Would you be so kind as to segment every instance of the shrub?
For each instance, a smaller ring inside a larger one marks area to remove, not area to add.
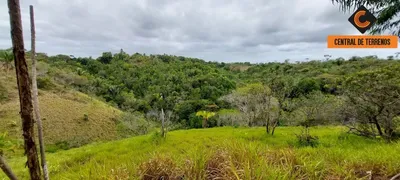
[[[46,149],[46,153],[47,152],[53,153],[56,152],[60,150],[66,150],[70,149],[70,146],[68,142],[66,141],[59,141],[54,144],[51,144],[47,145],[45,151]]]
[[[49,90],[55,87],[55,85],[49,77],[38,77],[37,80],[37,85],[39,89]]]
[[[72,148],[77,148],[90,143],[90,139],[82,137],[74,137],[74,138],[66,140],[56,142],[55,144],[50,144],[46,146],[46,152],[48,152],[52,153],[56,152],[60,150],[68,150]]]
[[[88,114],[85,113],[83,119],[84,121],[88,121],[89,119]]]
[[[0,85],[0,102],[4,102],[4,101],[8,100],[8,92],[6,88],[1,84]]]
[[[189,124],[190,128],[201,128],[202,126],[202,118],[195,115],[195,113],[194,113],[190,115],[189,120]]]
[[[140,135],[147,134],[152,127],[154,127],[154,126],[151,122],[147,121],[141,113],[131,113],[127,112],[127,113],[122,114],[120,118],[117,122],[117,129],[119,136],[123,138],[132,136],[136,135]]]
[[[307,146],[316,147],[319,143],[318,138],[319,137],[310,135],[309,130],[308,128],[304,128],[300,134],[296,134],[297,140],[297,142],[300,147]]]

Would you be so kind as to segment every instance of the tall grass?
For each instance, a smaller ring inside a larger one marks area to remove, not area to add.
[[[353,179],[362,178],[387,179],[400,172],[400,143],[387,144],[378,140],[373,140],[343,133],[345,129],[338,127],[316,127],[310,129],[312,134],[318,136],[319,143],[314,147],[304,147],[296,145],[297,140],[295,134],[300,132],[302,128],[294,127],[284,127],[278,128],[274,136],[268,135],[264,132],[264,128],[234,128],[225,127],[221,128],[182,130],[170,132],[166,139],[161,140],[154,134],[105,143],[91,144],[80,148],[57,152],[48,155],[50,167],[50,176],[54,179],[158,179],[162,177],[170,179]],[[26,170],[23,164],[25,159],[16,157],[10,160],[10,164],[20,177],[27,178]],[[1,179],[5,175],[0,175]]]

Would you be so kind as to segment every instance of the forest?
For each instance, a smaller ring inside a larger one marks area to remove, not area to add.
[[[400,78],[398,73],[400,64],[396,58],[380,59],[374,56],[364,57],[353,57],[347,60],[342,58],[329,60],[318,60],[294,63],[283,62],[253,64],[247,63],[228,63],[208,62],[198,59],[167,55],[148,55],[136,53],[131,56],[122,50],[118,53],[105,52],[97,59],[58,55],[48,57],[44,54],[38,52],[38,61],[47,65],[46,70],[39,69],[38,82],[39,89],[48,90],[57,89],[56,83],[68,88],[73,88],[84,93],[98,97],[115,107],[127,113],[139,113],[148,120],[158,120],[161,109],[166,112],[171,127],[180,128],[196,128],[222,126],[265,126],[268,133],[277,126],[300,125],[347,125],[351,131],[360,135],[373,137],[380,136],[385,139],[390,140],[399,137],[398,125],[400,110],[399,88]],[[203,122],[206,118],[196,114],[201,111],[216,114]]]

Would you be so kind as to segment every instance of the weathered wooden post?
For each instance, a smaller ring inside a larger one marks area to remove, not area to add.
[[[22,24],[21,19],[20,4],[19,0],[8,0],[8,4],[10,19],[11,35],[13,50],[16,73],[18,89],[19,93],[20,105],[20,114],[22,122],[22,126],[24,142],[25,153],[27,157],[27,165],[29,169],[30,176],[32,180],[41,180],[40,169],[40,165],[38,160],[38,156],[36,146],[34,139],[34,124],[32,102],[31,88],[27,64],[25,57],[25,53],[23,37]]]

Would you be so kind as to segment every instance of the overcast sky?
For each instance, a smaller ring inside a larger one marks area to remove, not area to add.
[[[98,57],[104,51],[118,52],[121,48],[128,53],[169,54],[201,58],[210,61],[236,62],[240,61],[257,62],[282,61],[289,59],[293,61],[312,59],[322,59],[324,54],[329,54],[335,57],[342,57],[374,55],[381,57],[392,55],[400,49],[326,49],[326,35],[360,34],[347,20],[350,15],[340,12],[338,6],[332,4],[330,0],[251,0],[247,1],[239,0],[155,0],[21,0],[25,48],[30,50],[29,9],[29,5],[34,5],[35,13],[37,44],[37,51],[46,53],[50,55],[61,54]],[[5,0],[0,5],[0,48],[7,48],[11,46],[8,9]]]

